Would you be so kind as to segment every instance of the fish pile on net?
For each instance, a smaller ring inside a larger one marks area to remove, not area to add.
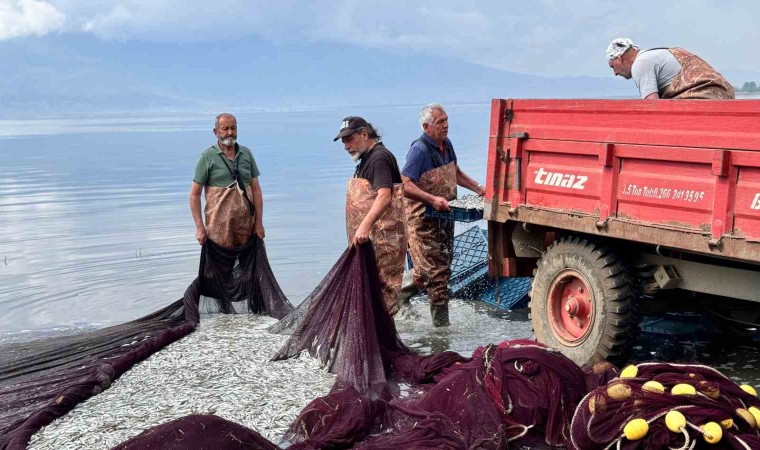
[[[504,449],[513,441],[532,438],[550,445],[563,445],[569,438],[572,413],[587,391],[585,374],[574,363],[559,353],[528,340],[511,341],[479,348],[468,358],[451,351],[425,356],[412,352],[399,340],[393,321],[384,310],[371,244],[348,248],[322,282],[299,308],[274,327],[275,331],[292,333],[289,339],[273,359],[286,359],[306,352],[317,358],[337,375],[331,392],[314,400],[303,409],[285,434],[289,450],[335,448],[386,449],[390,448],[415,449],[469,448]],[[213,416],[193,415],[151,429],[116,448],[123,449],[158,448],[201,448],[212,443],[217,448],[278,448],[255,431]],[[412,394],[401,399],[399,382],[413,386]]]
[[[274,351],[283,345],[288,337],[267,332],[267,327],[277,321],[267,316],[248,314],[203,314],[200,324],[193,333],[171,344],[133,367],[104,391],[37,432],[30,440],[28,450],[105,450],[134,437],[146,429],[192,414],[212,414],[255,430],[270,440],[279,439],[304,407],[315,398],[327,394],[336,377],[320,369],[320,362],[312,358],[296,358],[283,362],[269,361]]]
[[[226,313],[239,312],[264,313],[280,319],[294,309],[278,285],[269,265],[263,241],[254,237],[246,246],[234,250],[223,248],[208,240],[202,251],[198,277],[190,284],[182,298],[151,314],[131,322],[99,330],[66,337],[12,344],[0,348],[0,450],[25,448],[31,436],[42,427],[65,414],[78,404],[108,388],[112,382],[137,363],[193,331],[199,322],[201,311]]]
[[[0,450],[24,448],[32,433],[88,397],[98,393],[138,361],[192,331],[198,322],[200,305],[222,312],[266,313],[283,319],[270,330],[291,335],[273,359],[283,360],[308,352],[337,376],[330,393],[312,400],[288,427],[282,445],[291,450],[338,449],[505,449],[528,444],[531,448],[562,447],[579,450],[594,449],[721,448],[744,449],[760,448],[760,401],[748,387],[740,387],[710,367],[688,365],[645,363],[622,371],[605,362],[582,369],[560,353],[529,340],[514,340],[479,347],[469,358],[450,351],[424,356],[409,349],[399,338],[393,320],[385,311],[371,243],[349,247],[305,302],[293,311],[271,273],[261,241],[255,240],[248,249],[233,252],[210,245],[203,253],[199,274],[182,299],[148,317],[127,324],[54,342],[33,343],[12,348],[9,361],[0,363]],[[149,429],[118,445],[114,449],[281,449],[254,430],[212,414],[191,414]],[[409,385],[408,395],[402,396],[399,384]]]

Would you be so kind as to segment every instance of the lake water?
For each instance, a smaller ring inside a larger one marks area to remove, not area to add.
[[[0,183],[0,312],[0,330],[11,331],[47,329],[60,326],[105,325],[123,322],[153,311],[180,297],[197,272],[199,250],[187,202],[195,162],[200,152],[216,141],[212,133],[214,115],[198,116],[64,120],[0,121],[0,164],[5,175]],[[362,115],[386,132],[384,141],[402,164],[410,142],[420,134],[417,106],[315,112],[239,114],[239,142],[251,148],[262,173],[260,179],[265,199],[264,214],[267,250],[274,271],[287,296],[296,304],[310,292],[343,251],[346,244],[344,220],[345,184],[354,167],[341,144],[332,142],[344,115]],[[450,106],[451,134],[463,169],[484,183],[489,116],[489,104]]]
[[[0,121],[0,166],[4,175],[0,185],[0,342],[67,329],[98,327],[124,322],[154,311],[179,298],[198,271],[199,250],[187,202],[196,157],[213,142],[213,114],[163,117]],[[417,105],[303,112],[278,112],[238,114],[239,142],[251,148],[261,171],[267,249],[273,270],[286,294],[296,305],[315,287],[346,247],[344,220],[345,184],[354,167],[340,143],[332,142],[344,115],[361,115],[382,129],[385,143],[402,165],[409,145],[420,133]],[[507,338],[531,337],[530,325],[525,312],[499,314],[460,304],[452,309],[453,326],[445,331],[430,328],[428,315],[416,322],[398,324],[403,339],[422,351],[452,350],[468,353],[478,345]],[[697,342],[674,343],[657,337],[638,346],[636,359],[677,359],[699,361],[713,365],[745,382],[760,383],[756,346],[748,345],[728,349]],[[450,133],[462,169],[478,181],[485,181],[490,104],[449,105]]]

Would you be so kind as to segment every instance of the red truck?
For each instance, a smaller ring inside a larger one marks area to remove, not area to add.
[[[760,100],[707,101],[703,100],[540,100],[496,99],[492,101],[485,210],[489,233],[489,273],[493,276],[533,276],[530,307],[532,326],[537,340],[559,350],[580,364],[606,359],[622,364],[637,339],[641,315],[654,311],[691,310],[709,312],[737,330],[760,325]]]

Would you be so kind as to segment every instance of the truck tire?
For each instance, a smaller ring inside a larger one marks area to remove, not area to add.
[[[538,341],[560,351],[580,366],[604,360],[620,365],[626,361],[638,336],[640,318],[635,285],[631,270],[611,248],[579,237],[565,236],[556,241],[545,250],[535,270],[531,293],[530,311],[533,330]]]

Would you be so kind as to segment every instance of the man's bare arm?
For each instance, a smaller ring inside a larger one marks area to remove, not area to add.
[[[207,231],[204,225],[201,209],[201,196],[203,189],[203,185],[193,182],[190,189],[189,200],[190,208],[192,216],[196,229],[196,238],[201,245],[203,245],[207,238]]]
[[[255,211],[254,226],[254,233],[259,236],[263,240],[265,236],[265,232],[263,224],[263,194],[259,183],[258,178],[253,178],[250,185],[253,198],[252,199]]]
[[[485,187],[481,185],[462,171],[457,164],[457,173],[456,171],[457,183],[458,185],[466,188],[474,192],[478,195],[485,195]]]

